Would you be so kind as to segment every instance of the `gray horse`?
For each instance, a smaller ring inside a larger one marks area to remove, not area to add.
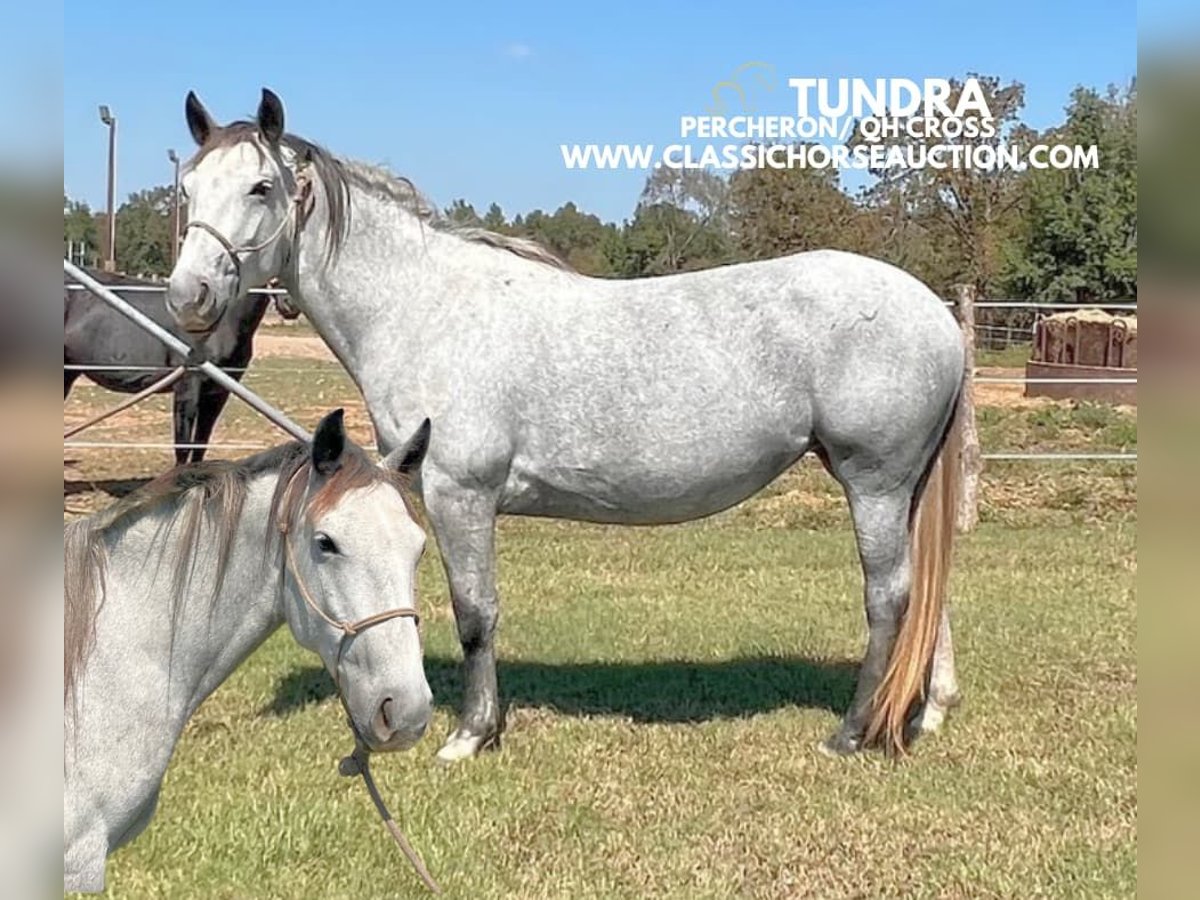
[[[394,447],[425,416],[436,424],[419,486],[446,565],[465,666],[465,700],[460,722],[439,754],[445,761],[470,756],[499,737],[502,725],[493,641],[497,620],[494,531],[497,514],[534,515],[623,524],[675,523],[714,514],[753,495],[811,450],[846,489],[864,573],[869,638],[852,705],[824,749],[845,754],[875,743],[902,750],[916,728],[935,729],[957,694],[944,598],[949,564],[957,467],[954,424],[964,365],[962,334],[941,300],[913,277],[889,265],[852,254],[826,251],[630,282],[582,277],[531,242],[445,223],[409,183],[378,168],[335,158],[307,140],[285,133],[282,103],[265,89],[256,119],[219,127],[192,93],[185,104],[186,120],[199,149],[184,173],[192,221],[169,285],[167,304],[183,327],[203,334],[250,284],[278,276],[356,381],[365,397],[382,448]]]
[[[176,468],[95,516],[70,523],[64,532],[65,672],[64,874],[66,890],[102,890],[106,857],[148,825],[174,747],[192,713],[285,620],[299,643],[320,656],[337,686],[356,737],[370,751],[402,750],[424,734],[432,711],[415,615],[415,570],[426,541],[402,494],[409,473],[419,466],[429,438],[428,422],[379,467],[345,437],[340,409],[319,424],[311,446],[291,443],[235,463],[211,462]]]

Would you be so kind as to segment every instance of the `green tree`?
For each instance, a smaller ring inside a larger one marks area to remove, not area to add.
[[[515,234],[535,240],[552,250],[574,268],[585,274],[597,276],[610,276],[619,273],[620,253],[615,249],[619,244],[619,236],[615,225],[603,223],[597,216],[581,212],[573,202],[568,202],[551,215],[535,210],[522,217],[518,215],[508,230]]]
[[[656,170],[647,178],[633,219],[626,232],[627,269],[631,275],[650,275],[706,268],[729,261],[732,252],[729,234],[730,182],[719,175],[705,169],[675,169],[663,167]]]
[[[489,230],[502,233],[507,230],[508,224],[502,209],[497,203],[493,202],[490,205],[483,219],[483,226]]]
[[[859,223],[862,229],[862,252],[888,262],[910,273],[946,297],[962,271],[960,255],[953,241],[945,239],[945,228],[930,206],[910,203],[902,190],[894,187],[871,190],[859,198]]]
[[[480,227],[483,223],[472,204],[460,198],[453,201],[451,205],[444,210],[445,216],[458,225],[470,227]]]
[[[171,268],[171,208],[172,186],[159,186],[131,194],[126,202],[119,207],[116,218],[116,263],[119,271],[138,276],[168,276]]]
[[[730,184],[730,228],[740,259],[747,260],[771,258],[802,251],[830,248],[857,251],[863,250],[863,225],[858,207],[840,188],[836,169],[796,168],[768,168],[740,170],[732,176]]]
[[[78,262],[81,258],[85,265],[94,266],[101,253],[100,244],[100,229],[97,217],[86,202],[73,200],[64,195],[64,256],[69,248],[75,254],[74,261]]]
[[[1027,172],[1022,185],[1023,214],[1021,230],[1009,256],[1008,283],[1021,295],[1050,300],[1069,298],[1088,303],[1137,296],[1137,159],[1136,86],[1124,90],[1110,89],[1105,97],[1090,89],[1079,88],[1073,92],[1065,124],[1038,137],[1042,143],[1098,147],[1099,169],[1031,169]]]
[[[910,222],[918,224],[940,256],[938,278],[933,287],[944,290],[953,282],[973,282],[984,297],[993,293],[1001,276],[1007,244],[1013,238],[1014,209],[1020,201],[1019,173],[1009,168],[939,167],[927,165],[917,168],[893,167],[870,170],[877,180],[865,199],[868,205],[906,214]],[[1016,81],[1005,85],[998,77],[972,74],[979,84],[996,127],[990,136],[944,138],[945,128],[925,129],[931,136],[919,141],[906,134],[879,142],[886,146],[911,147],[918,153],[935,145],[952,144],[973,148],[993,148],[1011,141],[1027,146],[1030,132],[1018,120],[1024,105],[1024,86]],[[954,109],[962,92],[964,82],[952,80],[948,107]],[[858,131],[848,143],[870,145]],[[910,229],[905,237],[916,236]]]

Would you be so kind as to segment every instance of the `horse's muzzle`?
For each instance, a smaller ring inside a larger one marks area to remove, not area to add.
[[[384,697],[377,706],[364,736],[372,752],[387,752],[407,749],[417,743],[425,733],[432,716],[432,695],[427,687],[415,696]]]
[[[172,316],[181,327],[190,333],[201,335],[210,333],[216,326],[222,311],[209,283],[204,280],[199,280],[194,291],[177,290],[173,283],[167,289],[166,304]]]

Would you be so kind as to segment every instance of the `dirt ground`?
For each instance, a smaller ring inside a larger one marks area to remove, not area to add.
[[[255,338],[255,355],[261,357],[287,357],[299,359],[312,359],[336,362],[336,358],[321,338],[311,334],[298,334],[260,333]]]

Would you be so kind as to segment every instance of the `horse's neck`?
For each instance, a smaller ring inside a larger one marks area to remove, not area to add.
[[[360,376],[365,367],[381,355],[403,364],[411,362],[453,327],[452,320],[473,316],[470,303],[487,292],[478,290],[481,281],[505,277],[506,266],[518,266],[516,257],[466,242],[422,222],[400,204],[352,185],[350,231],[335,262],[327,266],[324,254],[324,235],[327,224],[323,203],[317,203],[301,237],[294,293],[318,332],[362,388]]]
[[[201,563],[192,567],[192,577],[179,598],[174,598],[172,574],[177,563],[179,526],[164,529],[155,515],[131,527],[122,544],[114,548],[107,568],[111,576],[127,566],[132,576],[121,576],[117,591],[110,592],[110,601],[126,606],[123,612],[113,610],[119,627],[144,626],[146,644],[162,651],[149,665],[160,671],[169,688],[167,716],[180,729],[195,710],[283,621],[279,573],[274,554],[265,553],[270,537],[269,508],[276,477],[264,476],[251,479],[229,554],[227,567],[219,589],[213,595],[214,561],[219,553],[217,532],[207,515],[193,558]],[[149,602],[139,578],[151,579]]]

